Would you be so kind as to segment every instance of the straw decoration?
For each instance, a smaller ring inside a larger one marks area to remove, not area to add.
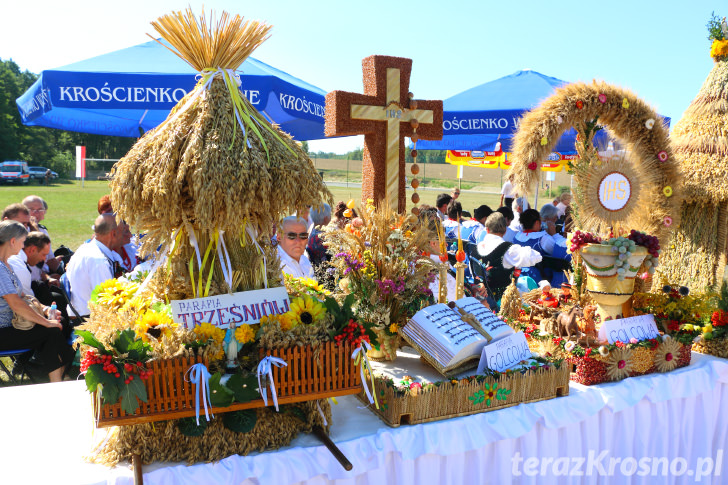
[[[682,192],[678,182],[681,176],[680,168],[669,144],[668,132],[658,114],[643,101],[631,92],[600,81],[589,84],[576,82],[557,89],[555,93],[523,117],[514,141],[512,173],[517,192],[527,193],[533,190],[539,179],[538,166],[543,163],[564,131],[572,126],[580,133],[581,159],[572,163],[572,168],[585,161],[588,165],[581,178],[585,181],[593,176],[593,169],[599,164],[591,138],[593,133],[587,133],[587,124],[595,122],[608,127],[613,135],[623,141],[626,149],[631,153],[632,166],[639,177],[643,197],[648,196],[650,200],[639,209],[633,210],[634,216],[648,222],[639,229],[650,231],[663,241],[669,230],[662,222],[667,214],[677,223]],[[586,194],[587,187],[581,186],[575,193],[575,205],[582,208],[585,197],[595,197],[597,194]],[[600,221],[605,226],[615,221],[613,219]]]
[[[227,12],[223,12],[217,22],[211,21],[209,25],[204,11],[198,20],[189,8],[184,11],[178,11],[161,17],[156,21],[151,23],[155,30],[177,50],[169,49],[198,71],[208,68],[236,69],[249,57],[251,53],[267,39],[272,26],[254,20],[245,22],[243,17],[236,15],[231,18]]]

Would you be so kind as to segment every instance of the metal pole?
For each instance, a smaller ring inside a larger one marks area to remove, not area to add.
[[[347,189],[349,186],[349,160],[347,157],[346,179],[346,183]]]

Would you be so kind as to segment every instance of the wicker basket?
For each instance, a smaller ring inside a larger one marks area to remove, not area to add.
[[[375,376],[375,389],[379,408],[372,405],[367,406],[389,426],[397,427],[403,424],[415,424],[486,412],[526,403],[550,399],[569,394],[569,366],[565,364],[558,369],[553,366],[547,369],[504,375],[497,381],[492,378],[487,378],[478,383],[476,379],[447,382],[413,391],[402,391],[388,385],[385,379]],[[500,389],[505,389],[511,392],[503,399],[494,398],[489,401],[474,398],[477,393],[493,389],[495,384]],[[356,396],[366,404],[369,402],[363,392]]]
[[[348,343],[338,347],[334,342],[326,342],[316,349],[309,346],[261,351],[261,358],[267,354],[284,360],[289,365],[279,368],[274,366],[272,370],[279,405],[358,393],[361,385],[360,374],[351,357],[352,349]],[[146,423],[195,416],[195,397],[198,386],[185,380],[186,371],[196,363],[207,363],[198,358],[179,358],[148,362],[146,367],[154,372],[145,383],[148,399],[146,403],[139,401],[139,407],[136,413],[131,415],[124,412],[119,403],[111,405],[103,404],[100,409],[95,409],[98,427]],[[239,410],[266,407],[262,398],[244,403],[236,403],[224,408],[211,408],[215,414]],[[268,405],[272,405],[269,388]]]

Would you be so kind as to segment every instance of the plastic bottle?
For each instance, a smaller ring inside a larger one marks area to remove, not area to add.
[[[50,307],[49,311],[48,312],[48,319],[51,320],[56,320],[58,317],[58,312],[56,302],[54,301]]]

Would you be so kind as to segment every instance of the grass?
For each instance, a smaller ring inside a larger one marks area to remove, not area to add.
[[[22,200],[27,195],[34,194],[43,198],[50,206],[42,223],[47,226],[52,239],[53,247],[56,248],[62,244],[74,250],[93,235],[91,227],[97,215],[97,204],[100,197],[110,192],[107,181],[85,181],[83,189],[79,181],[57,183],[50,186],[29,185],[23,186],[0,186],[0,208]],[[470,184],[463,183],[460,199],[464,209],[470,211],[482,204],[486,204],[495,209],[499,204],[500,194],[468,191]],[[336,201],[353,199],[358,202],[362,197],[359,187],[329,187]],[[439,190],[419,190],[422,203],[434,205]],[[441,192],[449,192],[454,185],[453,181],[440,181]],[[408,202],[412,192],[411,188],[408,192]],[[449,182],[446,187],[445,182]]]

